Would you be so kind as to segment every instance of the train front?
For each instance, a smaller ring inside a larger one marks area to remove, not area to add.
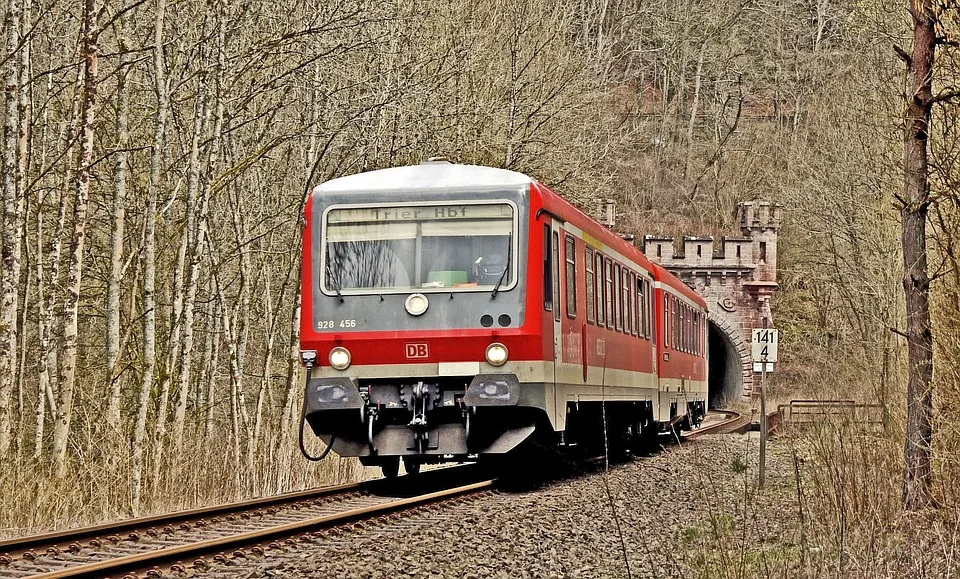
[[[491,168],[430,162],[419,165],[380,170],[329,181],[313,190],[306,208],[302,294],[301,355],[310,372],[305,391],[305,416],[314,433],[342,456],[358,456],[365,465],[380,465],[388,476],[396,474],[401,456],[409,473],[425,462],[461,461],[509,451],[532,433],[538,409],[544,408],[543,389],[521,389],[517,361],[541,357],[539,320],[524,329],[527,302],[525,263],[528,254],[530,178],[519,173]]]

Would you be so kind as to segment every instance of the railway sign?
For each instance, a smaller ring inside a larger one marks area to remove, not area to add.
[[[776,362],[778,354],[779,333],[778,329],[756,328],[752,330],[752,341],[751,345],[752,357],[753,362]]]

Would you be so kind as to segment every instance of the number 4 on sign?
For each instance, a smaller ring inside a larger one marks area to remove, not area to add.
[[[779,331],[775,329],[768,329],[762,328],[752,330],[752,342],[751,346],[752,354],[752,360],[755,362],[776,362],[778,354]]]

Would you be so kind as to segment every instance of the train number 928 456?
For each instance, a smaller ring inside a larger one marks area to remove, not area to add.
[[[358,322],[354,319],[345,319],[340,321],[330,320],[321,320],[317,322],[317,330],[341,328],[355,328]]]

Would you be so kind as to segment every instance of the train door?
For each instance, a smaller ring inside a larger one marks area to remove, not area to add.
[[[555,220],[551,220],[551,255],[553,304],[553,308],[555,379],[556,382],[557,373],[556,366],[562,363],[562,349],[561,304],[565,303],[561,294],[560,269],[560,238],[559,223]]]
[[[548,223],[544,223],[543,259],[544,271],[544,281],[543,292],[545,315],[543,326],[544,337],[547,337],[548,328],[552,326],[553,352],[553,377],[552,384],[546,384],[546,398],[549,407],[552,402],[552,408],[548,408],[548,414],[552,417],[554,425],[560,430],[564,430],[565,422],[565,407],[564,398],[561,394],[557,385],[560,380],[561,370],[559,366],[562,362],[562,331],[560,323],[561,296],[560,281],[560,254],[559,250],[560,238],[559,223],[551,218]],[[545,349],[544,354],[550,356]],[[546,317],[552,315],[552,320]]]

